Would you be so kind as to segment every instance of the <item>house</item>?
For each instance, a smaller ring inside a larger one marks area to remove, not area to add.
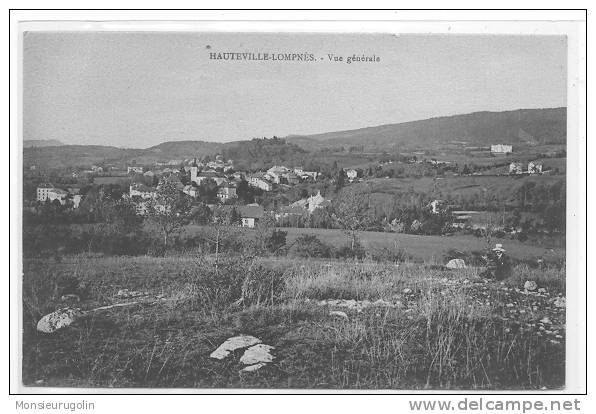
[[[254,228],[258,221],[263,218],[264,214],[263,207],[257,204],[248,204],[250,205],[242,206],[238,207],[238,211],[241,217],[242,227]]]
[[[440,200],[436,199],[429,203],[429,205],[433,214],[440,214],[440,213],[445,211],[446,203],[444,200]]]
[[[318,208],[322,208],[327,206],[330,205],[330,200],[325,199],[321,194],[319,190],[316,195],[310,196],[306,201],[306,206],[307,210],[311,213]]]
[[[358,176],[358,172],[354,169],[347,169],[349,170],[345,170],[346,175],[350,182],[351,182],[357,178]]]
[[[57,200],[63,205],[64,205],[69,194],[68,191],[63,190],[58,188],[56,188],[50,185],[45,185],[37,188],[37,201],[42,201],[44,202],[48,200],[51,201]]]
[[[509,166],[509,174],[522,174],[523,172],[523,165],[520,163],[512,162]]]
[[[43,185],[37,188],[37,198],[36,196],[37,201],[45,201],[48,197],[48,192],[52,190],[54,186],[50,185]]]
[[[282,177],[290,171],[285,167],[283,166],[273,166],[266,172],[265,177],[272,181],[273,183],[280,184],[281,180]]]
[[[220,187],[217,192],[217,197],[218,197],[220,201],[224,202],[225,201],[233,198],[237,198],[236,189],[235,187],[228,185],[223,185],[225,186]]]
[[[542,168],[543,168],[542,164],[530,161],[528,164],[528,173],[531,174],[541,174],[542,172]]]
[[[185,186],[184,186],[182,191],[186,194],[194,198],[195,198],[199,195],[198,190],[199,189],[191,185],[187,185]]]
[[[289,172],[284,176],[287,181],[288,184],[291,185],[296,185],[300,183],[300,178],[295,173]]]
[[[72,198],[73,204],[73,208],[76,209],[79,207],[80,203],[82,200],[83,196],[79,194],[74,194]]]
[[[498,155],[505,155],[513,152],[512,147],[512,145],[501,144],[497,144],[495,145],[491,145],[491,154]]]
[[[128,166],[127,168],[127,172],[128,174],[133,173],[143,173],[143,167],[141,166]]]
[[[267,192],[272,191],[273,187],[271,183],[265,179],[265,177],[261,175],[254,175],[249,177],[248,182],[250,186],[255,187]]]
[[[143,184],[134,184],[129,187],[129,195],[131,198],[134,197],[139,197],[143,199],[151,199],[155,197],[155,190]]]

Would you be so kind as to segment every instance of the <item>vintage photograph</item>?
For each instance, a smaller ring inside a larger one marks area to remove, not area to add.
[[[567,175],[568,39],[565,35],[336,33],[209,31],[100,31],[22,30],[22,280],[21,375],[23,387],[176,389],[429,390],[564,390],[566,386],[566,217]]]

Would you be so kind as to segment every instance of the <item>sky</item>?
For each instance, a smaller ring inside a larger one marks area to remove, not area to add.
[[[165,141],[196,140],[224,142],[261,137],[314,134],[481,111],[495,111],[566,106],[567,45],[565,36],[324,34],[57,32],[25,32],[23,42],[23,139],[55,139],[67,144],[107,145],[131,148],[147,148]],[[314,62],[292,61],[222,60],[210,59],[210,54],[223,52],[288,53],[313,55]],[[346,63],[345,58],[354,55],[379,57],[379,62]],[[328,54],[345,57],[343,62],[329,62]]]

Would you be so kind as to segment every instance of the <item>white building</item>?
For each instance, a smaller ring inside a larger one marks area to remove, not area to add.
[[[245,206],[240,206],[238,209],[242,222],[242,227],[254,228],[260,219],[264,216],[264,212],[263,207],[257,204],[250,204]]]
[[[509,174],[522,174],[523,172],[523,165],[520,163],[512,162],[509,167]]]
[[[501,144],[497,144],[495,145],[491,145],[491,153],[494,154],[500,154],[504,155],[505,154],[511,153],[513,152],[512,147],[512,145]]]
[[[129,187],[129,193],[130,197],[135,197],[135,196],[139,197],[143,199],[149,199],[154,198],[156,194],[154,190],[151,188],[143,184],[134,184]]]
[[[358,176],[358,172],[354,169],[350,169],[346,170],[346,175],[349,180],[350,181],[351,181],[355,180]]]
[[[528,164],[528,173],[531,174],[541,174],[542,172],[542,168],[543,168],[542,164],[530,161]]]
[[[46,200],[53,201],[57,199],[64,206],[66,199],[69,194],[67,191],[57,188],[50,186],[43,186],[37,188],[37,195],[36,199],[39,201],[45,202]]]
[[[133,173],[143,173],[143,167],[141,166],[128,166],[127,168],[127,172],[128,174]]]
[[[218,189],[217,196],[222,202],[237,197],[236,191],[236,187],[228,186],[227,185]]]
[[[250,176],[248,180],[249,185],[260,189],[267,192],[272,191],[273,188],[271,183],[267,181],[264,177],[256,176]]]

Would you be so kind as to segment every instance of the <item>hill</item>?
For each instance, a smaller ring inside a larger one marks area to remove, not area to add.
[[[342,131],[303,136],[288,136],[289,141],[301,145],[307,145],[312,148],[313,142],[319,146],[364,145],[369,148],[391,149],[396,146],[410,148],[431,148],[456,142],[472,145],[484,146],[494,143],[521,144],[530,145],[566,142],[566,108],[550,108],[546,109],[525,109],[501,112],[478,112],[469,114],[434,118],[423,120]]]
[[[24,157],[23,161],[25,166],[34,164],[48,168],[56,168],[84,166],[105,162],[124,162],[144,150],[116,148],[118,147],[94,145],[61,145],[63,146],[41,147],[34,147],[24,148]]]
[[[23,143],[23,148],[38,147],[60,146],[64,145],[63,143],[57,140],[51,139],[47,139],[49,140],[24,140]]]

